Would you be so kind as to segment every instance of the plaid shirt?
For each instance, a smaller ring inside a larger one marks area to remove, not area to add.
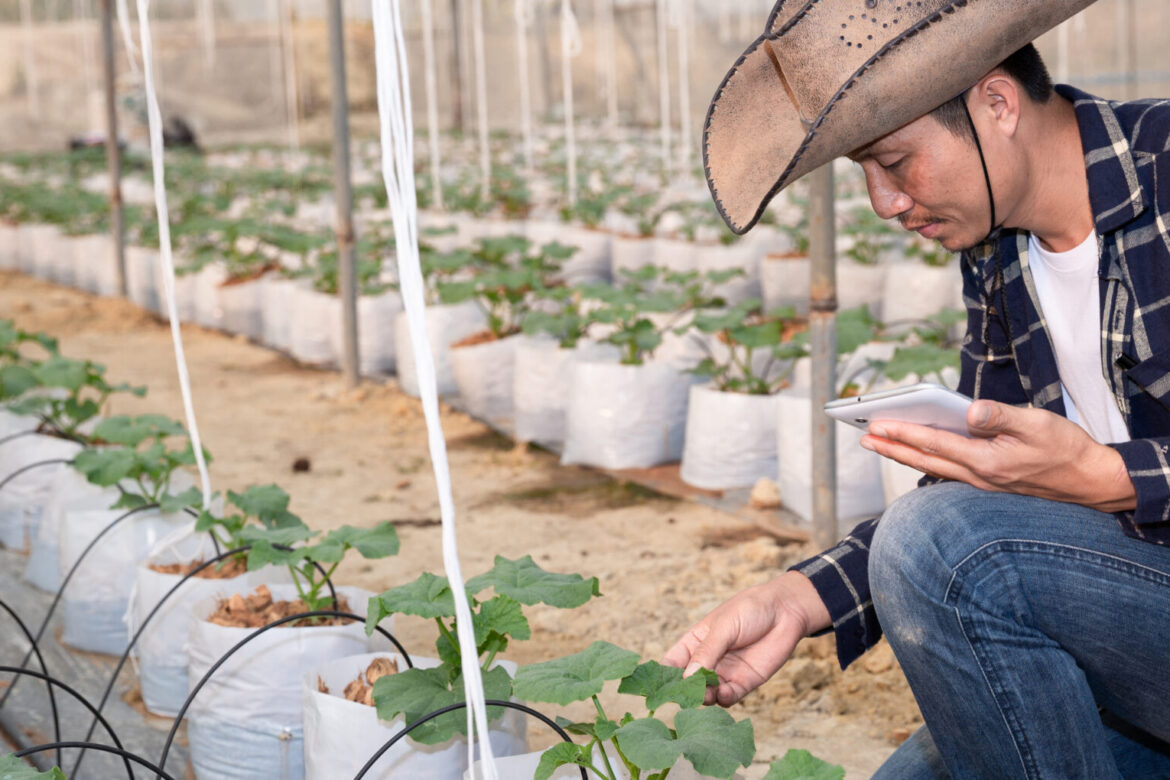
[[[1137,493],[1137,511],[1115,513],[1124,533],[1155,544],[1170,545],[1170,107],[1170,101],[1109,102],[1061,84],[1057,93],[1074,103],[1085,155],[1090,199],[1099,243],[1102,368],[1133,441],[1111,445],[1121,454]],[[969,327],[963,344],[960,393],[1014,405],[1040,408],[1066,415],[1055,355],[1028,266],[1028,232],[1005,229],[962,256],[962,268]],[[842,669],[879,641],[882,633],[871,600],[868,579],[868,554],[878,518],[860,524],[837,546],[792,568],[808,575],[829,609],[837,639],[838,656]]]

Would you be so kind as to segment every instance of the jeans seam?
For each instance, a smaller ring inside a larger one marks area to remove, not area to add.
[[[1025,539],[999,539],[984,544],[972,551],[952,567],[952,574],[944,593],[943,601],[954,609],[958,625],[991,695],[999,710],[1021,762],[1026,778],[1039,778],[1035,765],[1035,760],[1025,734],[1018,726],[1018,720],[1011,705],[1001,699],[1002,685],[997,685],[990,670],[995,665],[987,661],[977,648],[978,640],[973,639],[956,603],[963,586],[958,582],[961,571],[996,552],[1012,551],[1046,553],[1064,558],[1085,560],[1089,559],[1098,564],[1149,581],[1164,585],[1170,582],[1170,574],[1148,566],[1096,550],[1069,545]]]

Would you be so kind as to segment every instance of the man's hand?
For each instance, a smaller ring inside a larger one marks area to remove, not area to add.
[[[810,581],[801,573],[790,571],[765,584],[745,590],[717,608],[687,632],[683,637],[663,658],[663,664],[684,669],[688,676],[702,667],[716,671],[721,684],[707,689],[706,703],[731,706],[771,677],[787,660],[800,640],[810,634],[828,627],[831,622],[825,605]]]
[[[973,439],[915,424],[883,420],[872,424],[861,446],[923,472],[949,480],[960,481],[988,491],[1012,493],[1077,504],[1107,512],[1133,510],[1136,506],[1136,493],[1119,452],[1095,441],[1076,424],[1047,410],[1020,408],[982,399],[972,404],[966,417]]]

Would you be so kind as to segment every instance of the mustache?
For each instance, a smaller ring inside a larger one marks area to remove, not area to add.
[[[897,218],[902,228],[908,231],[916,231],[930,224],[940,221],[940,220],[929,215],[923,215],[919,216],[911,215],[899,215]]]

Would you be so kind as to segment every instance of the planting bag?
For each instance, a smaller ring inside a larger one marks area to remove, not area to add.
[[[608,281],[610,277],[611,251],[611,237],[608,233],[583,227],[554,222],[532,222],[528,224],[527,236],[537,249],[547,244],[556,242],[577,250],[563,265],[557,278],[569,285],[596,283]]]
[[[390,722],[379,720],[374,708],[345,699],[343,695],[346,686],[364,672],[372,660],[378,657],[388,657],[396,662],[400,671],[408,669],[405,661],[397,653],[374,653],[353,656],[331,661],[312,670],[303,676],[305,777],[309,780],[332,780],[339,777],[353,777],[378,749],[407,725],[401,715]],[[445,780],[459,775],[467,765],[467,745],[464,737],[459,736],[438,745],[422,745],[409,739],[402,741],[385,753],[366,775],[371,780],[395,780],[400,777],[415,780]],[[411,657],[415,668],[432,668],[439,665],[438,659]],[[324,693],[318,690],[318,680],[324,682],[330,692]]]
[[[83,475],[71,468],[64,468],[54,477],[35,532],[30,538],[30,555],[24,574],[25,581],[45,591],[54,592],[59,588],[62,575],[59,564],[59,537],[64,514],[68,511],[87,509],[107,509],[117,502],[119,494],[116,488],[103,488],[89,483]]]
[[[159,250],[130,246],[125,249],[126,279],[128,297],[133,303],[146,310],[156,312],[160,311],[160,298],[161,281],[159,277]]]
[[[291,309],[296,283],[290,279],[274,278],[261,289],[262,325],[261,341],[269,347],[283,351],[288,351],[290,344],[291,321],[293,313]]]
[[[0,492],[0,545],[8,549],[23,552],[28,552],[31,540],[38,528],[46,496],[44,491],[38,487],[21,484],[19,479]]]
[[[610,276],[615,282],[621,284],[624,272],[635,271],[643,267],[655,264],[655,239],[651,237],[644,237],[620,235],[614,235],[611,244],[611,261]]]
[[[613,363],[589,362],[574,365],[566,421],[566,437],[562,463],[580,464],[609,469],[645,468],[676,461],[681,457],[684,440],[687,399],[691,379],[670,365],[659,363],[632,366]]]
[[[575,363],[594,361],[618,361],[618,350],[610,345],[581,341],[575,349],[564,349],[553,339],[524,338],[516,346],[513,393],[515,437],[520,441],[537,443],[558,448],[564,442],[567,401],[570,392],[572,367]]]
[[[776,479],[778,474],[776,425],[777,413],[775,396],[722,392],[710,385],[694,385],[690,389],[685,442],[680,474],[684,482],[703,489],[721,490],[752,486],[761,478]]]
[[[778,482],[784,506],[806,520],[811,520],[813,491],[811,458],[812,446],[812,413],[808,392],[786,391],[778,395],[777,412],[779,478]],[[885,506],[880,467],[881,456],[860,447],[859,441],[865,432],[844,423],[836,423],[837,515],[842,519],[863,517],[880,514]]]
[[[362,623],[352,623],[339,626],[285,627],[271,629],[244,646],[222,665],[195,697],[187,713],[190,756],[197,777],[221,780],[298,780],[305,776],[302,721],[303,700],[302,681],[305,673],[327,661],[379,649],[387,642],[377,634],[368,642]],[[207,599],[192,607],[188,649],[189,683],[192,691],[210,667],[239,642],[258,630],[216,625],[205,620],[217,607],[216,599]],[[338,594],[346,596],[357,615],[362,613],[372,593],[357,588],[337,587]],[[296,599],[294,586],[269,586],[275,600]]]
[[[112,296],[118,294],[117,265],[112,239],[107,235],[91,234],[74,237],[70,241],[73,252],[73,261],[76,274],[76,283],[82,290],[102,296]]]
[[[54,497],[53,482],[60,475],[73,470],[66,464],[54,464],[34,467],[13,478],[0,493],[4,500],[0,523],[4,528],[6,546],[23,550],[39,532],[38,528],[46,504]],[[77,443],[46,435],[36,434],[13,439],[0,446],[0,480],[4,480],[21,469],[46,460],[74,457],[82,449]],[[12,414],[9,425],[15,429],[12,433],[30,429],[29,424]],[[37,423],[33,419],[31,428]]]
[[[103,537],[86,555],[63,593],[62,604],[64,629],[61,641],[76,649],[120,655],[128,646],[128,635],[124,619],[134,581],[136,566],[162,538],[191,521],[187,514],[164,515],[155,510],[145,510],[123,520]],[[59,560],[62,577],[77,562],[87,545],[113,521],[126,512],[120,509],[68,511],[64,515],[59,546]]]
[[[425,312],[428,336],[435,364],[437,386],[439,395],[453,395],[459,391],[450,359],[450,345],[484,329],[486,325],[486,317],[475,303],[470,301],[455,305],[428,306]],[[404,392],[414,397],[419,397],[418,380],[406,313],[401,311],[396,317],[395,330],[398,382]]]
[[[20,251],[19,228],[16,224],[0,223],[0,270],[18,270],[20,265]]]
[[[451,365],[462,403],[469,414],[498,428],[511,428],[513,413],[514,359],[520,337],[512,337],[470,346],[451,348]]]
[[[366,376],[392,374],[396,368],[397,340],[395,331],[399,313],[404,310],[400,293],[389,291],[375,296],[359,296],[357,310],[360,372]],[[342,330],[340,319],[340,301],[337,305],[337,315],[334,319],[333,331],[335,335],[337,355],[342,354],[343,347]]]
[[[221,285],[215,290],[218,303],[219,322],[216,327],[228,333],[243,336],[250,340],[260,340],[263,334],[263,289],[268,283],[268,277],[261,277],[253,280]]]
[[[925,319],[949,308],[962,311],[966,308],[962,300],[961,274],[956,262],[940,267],[932,267],[920,262],[910,261],[890,264],[885,277],[882,304],[884,318],[892,325],[895,333],[905,332],[912,327],[912,323],[901,324],[907,320],[913,321]]]
[[[215,544],[208,533],[193,533],[194,523],[189,521],[186,526],[160,541],[137,567],[135,583],[126,615],[127,633],[131,637],[140,626],[147,625],[132,651],[137,663],[143,702],[150,712],[169,717],[176,716],[188,693],[187,655],[186,648],[192,607],[200,601],[250,591],[260,582],[288,582],[288,569],[269,567],[228,579],[211,579],[191,578],[164,603],[149,623],[145,622],[150,613],[181,579],[183,575],[162,573],[150,568],[150,564],[170,564],[209,560],[217,555]]]
[[[333,336],[335,320],[340,317],[336,297],[318,292],[306,284],[297,284],[289,297],[289,352],[296,360],[310,365],[332,366],[338,363],[338,354]]]
[[[737,243],[729,245],[717,244],[701,244],[695,246],[695,255],[697,268],[700,273],[734,270],[741,270],[743,274],[720,284],[715,285],[713,289],[714,294],[723,299],[726,305],[733,306],[749,299],[757,299],[761,297],[760,275],[759,268],[761,260],[759,252],[751,243],[742,240]]]

